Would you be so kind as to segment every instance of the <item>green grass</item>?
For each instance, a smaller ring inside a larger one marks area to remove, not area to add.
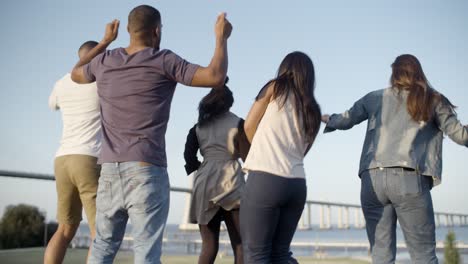
[[[31,248],[27,249],[5,250],[0,250],[0,262],[3,264],[15,263],[28,264],[32,264],[41,263],[43,259],[44,249],[42,248]],[[358,264],[371,263],[365,261],[346,258],[338,258],[316,259],[309,257],[299,257],[298,260],[301,264]],[[68,249],[64,264],[73,264],[84,263],[85,257],[86,259],[87,250],[83,249]],[[162,263],[173,264],[178,264],[197,263],[198,256],[162,256]],[[120,251],[117,256],[114,262],[116,264],[129,264],[133,263],[133,253],[130,251]],[[232,264],[233,261],[232,257],[220,257],[218,256],[216,260],[216,264]]]

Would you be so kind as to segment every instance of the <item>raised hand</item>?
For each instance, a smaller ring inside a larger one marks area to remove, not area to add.
[[[114,20],[106,25],[105,34],[103,39],[102,42],[109,44],[117,38],[118,34],[118,30],[120,21],[116,19],[114,19]]]
[[[215,26],[215,33],[217,38],[220,38],[224,40],[228,39],[231,34],[232,30],[232,26],[230,22],[228,21],[226,17],[226,12],[225,14],[224,12],[219,15],[218,14],[217,20]]]

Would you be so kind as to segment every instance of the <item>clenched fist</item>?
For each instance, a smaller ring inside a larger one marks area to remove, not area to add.
[[[118,35],[118,30],[120,21],[116,19],[114,19],[114,20],[106,25],[105,34],[103,40],[101,41],[108,44],[110,43],[116,39]]]
[[[228,39],[231,34],[232,30],[232,26],[230,22],[228,21],[226,17],[226,13],[222,12],[217,18],[217,20],[215,26],[215,31],[216,37],[224,40]]]

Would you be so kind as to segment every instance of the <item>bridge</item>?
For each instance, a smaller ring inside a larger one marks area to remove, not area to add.
[[[337,222],[336,228],[340,229],[357,228],[365,228],[365,222],[360,205],[336,202],[331,202],[312,200],[307,200],[298,228],[305,230],[313,228],[312,219],[318,215],[319,229],[326,229],[335,228],[331,222]],[[452,227],[457,226],[465,227],[468,226],[468,214],[445,212],[435,212],[435,216],[436,226]],[[7,177],[30,179],[34,179],[54,181],[55,177],[49,174],[42,174],[3,170],[0,170],[0,176]],[[179,224],[179,228],[183,230],[194,229],[198,229],[198,225],[190,224],[188,220],[188,213],[190,201],[191,188],[171,187],[171,192],[187,193],[184,217],[181,223]],[[314,213],[313,210],[318,210],[318,214]]]

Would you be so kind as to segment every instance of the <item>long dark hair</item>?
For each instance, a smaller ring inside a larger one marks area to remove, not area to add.
[[[392,86],[400,92],[406,90],[409,92],[407,100],[407,111],[415,122],[423,121],[427,122],[432,119],[433,111],[435,106],[441,99],[453,109],[456,107],[446,98],[431,87],[424,73],[421,65],[419,61],[415,56],[408,54],[404,54],[397,57],[392,65],[392,73],[390,81]]]
[[[321,123],[321,109],[314,96],[315,82],[315,72],[312,60],[304,53],[296,51],[287,55],[280,64],[276,78],[268,82],[263,88],[267,87],[273,83],[273,99],[277,100],[281,109],[289,98],[292,95],[295,108],[295,114],[302,119],[305,133],[306,142],[313,143],[319,131]]]
[[[200,101],[198,109],[199,110],[198,125],[202,126],[208,123],[220,115],[229,111],[234,101],[233,95],[231,91],[227,86],[228,78],[226,78],[224,86],[221,88],[213,89]]]

